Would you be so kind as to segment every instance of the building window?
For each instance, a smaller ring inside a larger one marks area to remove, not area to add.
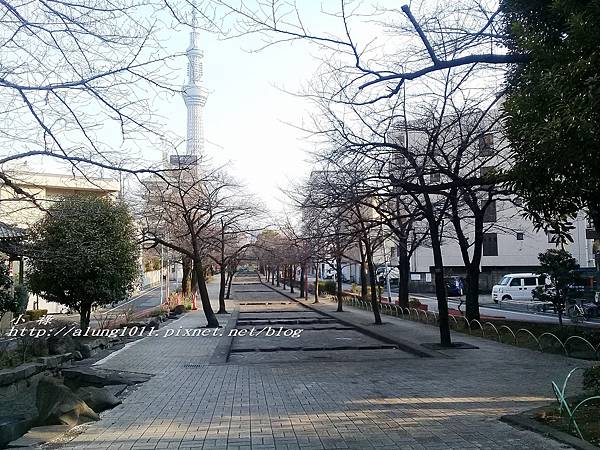
[[[493,202],[492,200],[484,211],[483,220],[486,223],[491,223],[496,222],[497,219],[496,202],[494,199]]]
[[[524,240],[524,233],[522,232],[517,232],[516,234],[516,238],[519,242],[520,241]]]
[[[498,256],[498,250],[497,233],[483,233],[483,256]]]
[[[480,136],[478,144],[479,146],[479,155],[485,157],[494,156],[494,137],[492,133],[485,133]]]
[[[441,177],[440,173],[433,173],[431,174],[430,175],[430,182],[432,183],[436,183],[440,182],[441,178]]]
[[[391,258],[395,258],[397,254],[397,250],[396,246],[392,246],[390,249],[390,256]]]

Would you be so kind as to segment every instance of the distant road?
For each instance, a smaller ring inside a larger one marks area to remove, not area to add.
[[[480,306],[480,314],[484,316],[500,318],[504,318],[510,320],[516,320],[533,322],[554,323],[558,323],[558,315],[551,313],[537,313],[504,309],[494,306]],[[428,305],[430,310],[437,311],[437,301],[435,297],[422,294],[411,294],[411,297],[417,298],[420,302]],[[596,319],[592,321],[586,321],[580,324],[596,327],[600,326],[600,320]],[[448,303],[457,309],[460,302],[455,299],[449,298]],[[571,320],[564,316],[563,321],[564,324],[570,324]],[[464,313],[464,302],[461,309]]]
[[[510,320],[550,323],[558,323],[558,316],[550,312],[545,313],[539,312],[539,313],[501,308],[495,305],[492,300],[491,295],[483,293],[480,297],[480,313],[484,316],[499,318],[503,318]],[[430,294],[416,293],[409,293],[410,296],[416,298],[422,303],[428,305],[430,311],[437,311],[437,301],[434,295]],[[600,319],[595,319],[581,323],[582,324],[594,327],[600,327]],[[448,300],[449,305],[457,309],[460,302],[456,297],[450,297]],[[391,288],[392,299],[397,300],[398,293],[397,289]],[[563,324],[570,324],[571,320],[567,317],[563,317]],[[344,289],[351,291],[351,284],[344,284]],[[465,307],[463,302],[461,309],[464,312]],[[384,289],[384,298],[388,292]]]
[[[155,287],[143,290],[128,300],[126,300],[116,306],[104,311],[106,313],[113,312],[132,307],[137,311],[142,310],[155,308],[160,306],[160,285]],[[173,292],[179,285],[175,282],[171,282],[170,288],[170,292]]]

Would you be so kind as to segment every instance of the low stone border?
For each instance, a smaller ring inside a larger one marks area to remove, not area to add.
[[[337,315],[329,313],[311,305],[306,304],[291,296],[265,283],[261,280],[262,284],[285,297],[292,300],[301,305],[324,316],[334,319],[344,325],[357,329],[362,333],[373,338],[396,346],[401,350],[419,357],[446,357],[446,355],[420,347],[409,342],[399,339],[395,337],[366,327],[362,324],[347,318],[341,318]]]
[[[576,437],[570,434],[556,429],[550,426],[535,420],[532,416],[536,413],[545,411],[548,407],[539,407],[519,414],[502,416],[500,420],[511,425],[541,434],[580,450],[598,450],[598,448],[592,444]]]
[[[236,326],[239,315],[239,310],[234,310],[229,317],[226,325],[222,328],[223,332],[223,336],[219,340],[219,342],[209,361],[210,365],[224,364],[227,363],[230,355],[234,337],[232,333],[230,337],[230,331]]]

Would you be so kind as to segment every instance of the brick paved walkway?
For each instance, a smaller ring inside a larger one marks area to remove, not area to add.
[[[497,420],[501,415],[525,410],[542,404],[551,398],[550,381],[562,378],[578,361],[498,344],[490,341],[459,335],[460,339],[480,346],[479,350],[453,350],[438,358],[410,358],[351,361],[347,360],[314,362],[209,365],[209,359],[220,338],[146,338],[102,363],[104,368],[155,374],[153,378],[127,397],[122,405],[101,415],[102,421],[81,427],[84,431],[63,447],[95,449],[157,449],[161,448],[202,449],[455,449],[550,449],[567,447],[533,433],[516,429]],[[393,318],[384,318],[401,335],[415,342],[433,342],[437,340],[436,328]],[[194,327],[203,324],[202,313],[189,314],[170,325],[172,329]],[[276,293],[263,291],[255,294],[240,292],[237,297],[281,299]],[[361,310],[344,313],[369,321],[369,315]],[[244,292],[249,286],[239,284],[236,289]]]

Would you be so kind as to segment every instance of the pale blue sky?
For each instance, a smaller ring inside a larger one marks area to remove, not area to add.
[[[320,62],[314,56],[318,52],[316,48],[301,42],[285,43],[256,52],[247,51],[261,46],[258,38],[249,36],[221,41],[216,34],[201,32],[201,47],[204,52],[204,85],[210,92],[205,109],[204,124],[206,143],[205,152],[218,163],[230,162],[231,173],[245,183],[270,209],[281,211],[288,202],[279,189],[288,187],[290,181],[306,175],[310,169],[308,150],[312,150],[312,144],[303,139],[307,134],[288,124],[300,126],[309,118],[311,106],[307,100],[281,91],[300,92],[311,79]],[[168,129],[185,136],[186,110],[181,97],[164,100],[161,113],[168,117]],[[169,38],[169,47],[174,51],[184,51],[189,42],[189,30],[183,26]],[[186,60],[180,59],[178,71],[182,85],[186,75]],[[318,11],[312,11],[312,16],[320,21]]]

